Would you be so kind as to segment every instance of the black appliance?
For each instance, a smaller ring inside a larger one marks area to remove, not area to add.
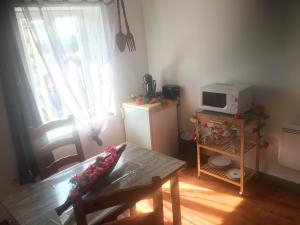
[[[174,100],[178,100],[180,96],[180,87],[177,85],[164,85],[162,88],[162,92],[163,98],[168,99]]]
[[[155,96],[156,92],[156,81],[154,80],[153,79],[151,75],[149,74],[145,74],[143,78],[143,83],[145,90],[146,88],[146,93],[145,97],[151,99]]]

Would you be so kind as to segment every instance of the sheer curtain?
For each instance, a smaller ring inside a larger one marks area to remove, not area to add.
[[[114,112],[113,79],[113,50],[114,42],[110,16],[110,6],[102,4],[85,6],[67,6],[23,7],[17,10],[18,19],[26,54],[27,61],[29,65],[29,72],[28,79],[34,94],[42,120],[45,122],[63,117],[69,114],[73,114],[82,128],[88,129],[91,138],[101,145],[101,141],[99,135],[104,124],[105,119]]]

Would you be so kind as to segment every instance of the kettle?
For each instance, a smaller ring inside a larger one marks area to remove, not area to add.
[[[153,79],[151,75],[149,74],[145,74],[143,77],[143,85],[146,90],[146,94],[145,97],[149,99],[153,99],[151,98],[154,97],[156,93],[156,81],[154,80]]]

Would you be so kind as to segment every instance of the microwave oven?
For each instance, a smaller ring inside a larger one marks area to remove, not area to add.
[[[224,113],[229,114],[235,114],[238,112],[243,113],[247,111],[252,108],[253,102],[253,90],[252,86],[243,84],[234,84],[214,83],[201,87],[200,98],[201,99],[200,108],[202,110],[206,110]]]

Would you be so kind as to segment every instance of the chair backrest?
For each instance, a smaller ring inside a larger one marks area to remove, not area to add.
[[[86,215],[107,208],[118,205],[125,205],[129,208],[135,205],[135,203],[149,196],[153,196],[153,212],[143,214],[129,217],[119,220],[106,223],[103,223],[103,225],[151,225],[163,225],[163,199],[161,185],[162,187],[162,182],[160,177],[152,177],[152,183],[148,185],[138,186],[126,189],[122,189],[112,193],[104,195],[96,196],[83,200],[80,196],[75,200],[73,206],[76,219],[78,225],[88,225]]]
[[[70,116],[66,119],[58,120],[47,123],[37,128],[29,128],[32,146],[34,150],[37,162],[39,169],[41,179],[44,179],[58,172],[59,169],[69,164],[84,161],[84,156],[78,132],[76,128],[74,116]],[[46,161],[47,156],[51,155],[54,150],[67,145],[75,145],[76,150],[76,154],[66,156],[56,160],[50,163]],[[64,135],[61,137],[54,138],[53,140],[49,140],[47,134],[56,130],[65,127],[70,127],[72,130],[72,132],[66,136]]]

